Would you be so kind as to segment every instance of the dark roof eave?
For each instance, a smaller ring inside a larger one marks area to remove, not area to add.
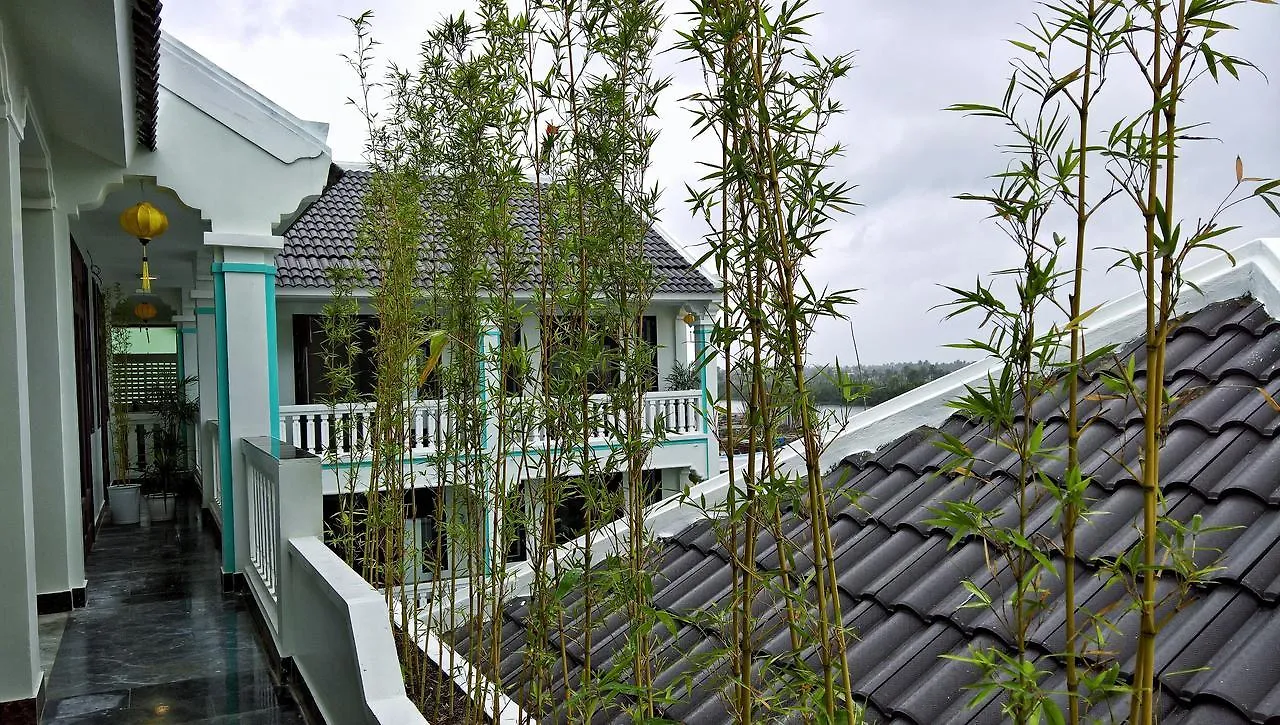
[[[131,26],[133,41],[134,100],[136,139],[138,144],[151,151],[157,149],[157,134],[160,76],[161,1],[157,0],[133,0],[131,11]]]

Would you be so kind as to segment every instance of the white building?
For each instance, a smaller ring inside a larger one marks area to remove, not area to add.
[[[0,7],[0,328],[0,551],[0,721],[27,722],[38,709],[43,678],[36,631],[37,613],[84,606],[86,586],[84,562],[110,498],[111,471],[101,329],[103,292],[117,283],[127,293],[138,288],[143,248],[117,221],[122,211],[145,200],[166,213],[169,229],[147,245],[152,292],[133,294],[129,306],[146,301],[159,311],[150,324],[177,327],[186,374],[199,375],[202,483],[207,506],[222,533],[222,575],[228,588],[244,580],[268,624],[274,649],[294,662],[327,713],[345,696],[366,714],[378,709],[367,701],[377,689],[359,681],[379,675],[359,641],[342,651],[311,652],[291,630],[291,622],[345,621],[368,608],[346,569],[319,543],[322,489],[331,490],[316,459],[280,460],[276,437],[302,444],[307,417],[317,415],[298,369],[295,319],[318,312],[327,291],[306,281],[290,243],[304,231],[310,203],[342,191],[354,178],[332,164],[325,124],[298,119],[160,30],[159,3],[149,0],[19,0]],[[651,310],[659,357],[659,381],[677,357],[691,355],[685,335],[705,336],[714,288],[669,246],[661,262],[684,270],[686,285],[661,294]],[[654,391],[652,405],[693,409],[653,458],[666,492],[677,490],[690,469],[709,476],[718,452],[707,421],[704,391]],[[307,663],[322,654],[330,670],[310,668]],[[390,638],[384,611],[375,629]],[[354,674],[329,683],[333,668]],[[399,705],[404,692],[383,694]],[[312,610],[329,606],[329,620]],[[696,334],[683,318],[693,313]]]

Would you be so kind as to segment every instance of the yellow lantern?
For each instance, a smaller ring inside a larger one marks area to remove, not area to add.
[[[154,318],[157,314],[157,309],[153,304],[143,301],[134,306],[134,313],[137,318],[145,323]]]
[[[695,314],[691,312],[686,312],[682,318],[685,324],[692,326],[696,322],[697,318]]]
[[[142,272],[141,276],[142,292],[151,293],[151,282],[156,278],[150,275],[147,253],[147,245],[152,239],[161,235],[168,229],[168,219],[164,213],[148,202],[144,201],[127,208],[120,216],[119,221],[122,229],[139,240],[142,246]]]
[[[141,240],[150,240],[161,235],[167,230],[168,222],[167,216],[157,208],[144,200],[128,208],[120,215],[119,220],[121,227],[129,234]]]

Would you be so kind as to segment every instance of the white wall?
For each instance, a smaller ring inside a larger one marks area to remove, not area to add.
[[[406,696],[385,601],[382,595],[353,571],[316,537],[300,537],[288,541],[289,574],[286,583],[289,604],[284,623],[286,640],[292,643],[292,658],[327,722],[354,725],[364,723],[382,725],[426,725],[426,721]]]

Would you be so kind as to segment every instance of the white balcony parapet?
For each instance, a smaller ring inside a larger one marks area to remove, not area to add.
[[[281,406],[280,440],[318,456],[345,458],[367,455],[370,449],[370,437],[373,427],[374,404],[370,403],[357,404]],[[683,390],[646,393],[642,415],[642,427],[647,436],[660,430],[666,437],[702,434],[701,390]],[[440,442],[449,434],[452,423],[443,400],[424,400],[413,403],[405,434],[410,456],[421,456],[436,452]],[[621,423],[608,395],[594,395],[590,400],[592,419],[595,423],[591,437],[593,441],[607,442]],[[539,429],[530,438],[534,446],[545,445],[546,436]]]
[[[646,432],[652,432],[661,426],[667,435],[680,435],[699,432],[702,425],[702,413],[699,407],[701,390],[691,390],[656,392],[647,393],[645,397],[644,418]]]
[[[282,618],[287,610],[286,595],[281,589],[281,582],[285,575],[283,557],[289,539],[301,536],[320,536],[323,531],[322,493],[319,461],[317,457],[271,438],[244,438],[242,444],[247,480],[246,522],[236,524],[246,526],[248,546],[245,574],[246,581],[263,614],[279,651],[285,656],[290,644],[282,640]]]
[[[289,578],[282,583],[290,596],[290,616],[285,625],[286,641],[293,644],[290,655],[296,668],[306,682],[326,722],[359,725],[424,725],[428,723],[407,696],[385,598],[316,537],[297,537],[288,541]]]
[[[281,406],[280,440],[321,457],[349,457],[367,454],[370,449],[370,436],[373,429],[374,404],[370,403],[357,404]],[[423,455],[433,452],[449,431],[450,424],[443,402],[434,400],[424,400],[413,403],[405,434],[410,454]]]
[[[273,438],[242,438],[241,444],[248,481],[246,515],[235,526],[247,535],[248,549],[241,559],[249,591],[280,656],[291,659],[326,722],[359,725],[426,725],[426,721],[407,696],[385,599],[322,542],[322,491],[320,458]]]

